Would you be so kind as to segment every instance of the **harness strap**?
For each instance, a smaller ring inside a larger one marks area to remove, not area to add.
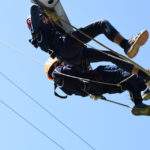
[[[62,96],[57,93],[56,90],[57,86],[58,85],[54,84],[54,95],[60,98],[65,99],[67,98],[67,94],[66,96]]]
[[[56,56],[56,54],[53,50],[49,49],[48,48],[48,52],[50,56],[50,57],[54,59]]]
[[[79,80],[83,82],[90,82],[94,83],[107,85],[114,86],[121,87],[121,84],[119,83],[116,84],[103,82],[92,80],[88,79],[75,76],[66,74],[64,73],[62,73],[56,69],[53,71],[55,71],[63,76],[75,79]],[[130,75],[130,77],[131,77],[131,76]]]

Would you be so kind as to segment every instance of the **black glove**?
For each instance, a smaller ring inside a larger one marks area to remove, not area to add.
[[[38,48],[38,43],[36,39],[29,39],[29,42],[36,48]]]

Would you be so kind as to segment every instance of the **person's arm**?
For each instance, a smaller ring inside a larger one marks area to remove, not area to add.
[[[56,69],[58,70],[56,72],[55,70],[52,74],[52,76],[54,80],[54,82],[57,82],[58,87],[63,90],[66,94],[69,93],[69,95],[72,94],[79,95],[85,97],[83,96],[87,96],[87,93],[82,90],[84,89],[83,86],[84,86],[82,81],[80,81],[80,80],[69,77],[68,77],[64,75],[63,74],[70,75],[75,75],[76,71],[75,73],[75,70],[70,69],[72,68],[62,66],[58,66]],[[64,73],[62,74],[60,73]]]
[[[39,7],[36,5],[32,5],[30,9],[31,19],[31,33],[33,36],[37,34],[37,33],[40,29],[42,25],[42,20],[41,22],[40,14],[42,14],[42,12],[40,12]]]

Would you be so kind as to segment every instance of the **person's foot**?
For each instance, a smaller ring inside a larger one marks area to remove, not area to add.
[[[147,100],[150,99],[150,87],[147,87],[142,93],[142,98],[143,100]]]
[[[142,31],[137,35],[136,36],[131,38],[131,39],[128,40],[128,44],[124,50],[128,57],[131,58],[135,57],[137,54],[139,50],[140,46],[144,45],[146,42],[149,36],[149,34],[147,30],[144,30]]]
[[[142,104],[135,105],[132,110],[132,114],[137,116],[141,115],[150,116],[150,105],[148,105],[141,103]]]

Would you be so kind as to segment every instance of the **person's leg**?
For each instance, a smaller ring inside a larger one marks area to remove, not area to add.
[[[136,67],[133,67],[132,72],[132,74],[138,75],[142,77],[144,80],[147,86],[150,86],[150,76],[143,71]],[[149,72],[150,72],[149,68],[148,71]]]
[[[97,79],[100,75],[101,77],[101,82],[110,83],[116,84],[119,83],[124,80],[126,80],[122,83],[121,83],[121,87],[114,86],[110,85],[103,85],[103,87],[100,94],[102,95],[103,94],[107,93],[111,94],[116,93],[121,93],[124,91],[129,91],[131,99],[134,103],[135,105],[132,109],[131,111],[133,115],[145,115],[149,116],[150,114],[150,106],[142,103],[141,91],[142,91],[146,88],[146,84],[144,82],[142,78],[136,75],[133,76],[127,80],[124,79],[128,78],[131,74],[128,72],[127,72],[116,66],[112,66],[106,65],[108,66],[100,66],[96,69],[94,70],[94,74]],[[94,87],[96,87],[95,85]],[[95,89],[94,91],[96,91]]]
[[[126,78],[130,76],[130,73],[128,73],[124,76],[121,74],[122,70],[118,66],[108,65],[100,65],[95,69],[90,72],[90,76],[94,79],[91,79],[97,81],[101,83],[98,83],[90,82],[89,94],[91,94],[95,96],[103,96],[103,94],[113,94],[120,93],[124,92],[124,88],[123,90],[121,86],[118,86],[118,82],[119,83]]]
[[[116,55],[111,52],[107,51],[98,50],[90,48],[85,48],[84,50],[84,54],[83,54],[86,59],[91,63],[104,61],[107,62],[111,62],[124,70],[129,72],[131,73],[134,66],[134,65],[120,58]]]
[[[134,75],[134,76],[122,84],[122,87],[129,91],[131,99],[134,103],[135,105],[132,109],[131,111],[133,115],[143,115],[150,116],[150,105],[147,105],[143,103],[142,94],[141,96],[141,91],[142,91],[147,87],[144,81],[140,76]]]
[[[141,91],[145,90],[147,86],[146,85],[144,81],[140,76],[135,75],[133,76],[129,79],[122,83],[122,85],[123,89],[128,90],[130,94],[131,100],[135,103],[133,104],[137,105],[141,104],[143,100],[142,101]]]
[[[102,85],[100,83],[99,87],[100,85],[103,87],[97,89],[102,89],[100,90],[104,93],[101,94],[105,94],[107,93],[112,94],[117,93],[121,93],[125,90],[127,89],[124,89],[120,86],[118,86],[119,83],[127,78],[131,75],[129,72],[123,73],[126,71],[124,71],[120,68],[118,66],[110,65],[101,65],[96,68],[96,69],[92,71],[92,76],[94,76],[95,80],[98,81],[103,82],[101,83],[105,83],[107,84],[102,84]],[[115,85],[112,85],[113,84]]]
[[[79,30],[83,32],[89,36],[93,38],[94,38],[99,35],[102,34],[104,34],[109,40],[113,41],[116,35],[120,33],[106,20],[101,20],[99,21],[98,21],[94,23],[88,25],[82,28],[79,28]],[[75,31],[71,33],[80,40],[84,42],[84,43],[88,43],[91,39],[88,39],[90,38],[84,36],[84,35],[77,31]]]
[[[145,81],[146,82],[150,81],[150,76],[149,76],[144,72],[143,71],[138,69],[132,64],[127,61],[122,59],[116,55],[108,51],[97,50],[90,48],[85,48],[83,54],[86,59],[91,63],[105,61],[107,62],[111,62],[115,64],[120,68],[121,68],[125,71],[129,72],[129,73],[141,76]]]
[[[107,65],[104,66],[100,66],[96,68],[93,72],[93,73],[97,80],[99,79],[99,75],[100,76],[102,81],[106,83],[115,84],[121,83],[121,88],[119,87],[120,89],[116,92],[119,92],[127,90],[132,92],[135,98],[135,100],[139,98],[137,97],[141,97],[140,92],[146,89],[146,85],[141,77],[137,76],[138,75],[131,76],[132,74],[126,71],[125,71],[117,66]],[[109,87],[112,85],[108,86],[106,84],[106,88],[109,92],[107,93],[113,93],[115,87],[115,85],[113,89],[112,86],[109,90]],[[128,78],[129,77],[131,78]],[[128,80],[125,80],[126,79]],[[125,82],[122,82],[123,81]]]
[[[91,37],[93,38],[101,34],[104,34],[108,39],[122,47],[127,55],[131,58],[135,57],[138,52],[140,46],[144,45],[147,40],[149,35],[148,32],[149,31],[144,30],[141,32],[136,36],[128,40],[121,35],[109,22],[110,21],[105,20],[101,20],[79,29],[81,31],[85,33]],[[74,31],[72,34],[80,40],[85,43],[89,42],[92,39],[90,39],[87,37],[86,37],[77,31]]]
[[[43,13],[41,12],[40,11],[37,5],[32,5],[30,9],[31,19],[31,32],[32,34],[36,34],[36,32],[38,32],[42,24],[42,22],[40,18],[40,13]]]

